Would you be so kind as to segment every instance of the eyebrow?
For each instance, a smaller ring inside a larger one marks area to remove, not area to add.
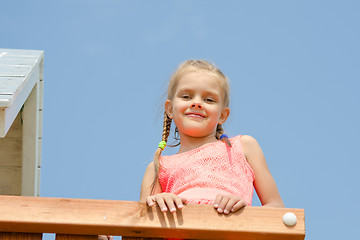
[[[184,92],[194,92],[194,90],[189,88],[182,88],[184,89],[179,89],[178,93],[179,91],[179,93]],[[219,94],[218,95],[216,91],[205,90],[205,92],[204,90],[205,94],[215,95],[218,96]]]

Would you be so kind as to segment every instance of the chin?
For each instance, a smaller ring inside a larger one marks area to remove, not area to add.
[[[203,131],[199,131],[199,129],[192,129],[194,130],[186,129],[188,130],[183,132],[183,133],[188,136],[198,138],[205,137],[211,135],[211,132]]]

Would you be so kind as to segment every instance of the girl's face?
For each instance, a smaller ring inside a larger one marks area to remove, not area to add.
[[[217,125],[225,122],[229,114],[229,108],[224,106],[224,92],[220,84],[219,80],[209,73],[205,71],[196,71],[187,73],[181,78],[178,81],[173,99],[165,101],[165,109],[169,117],[172,118],[178,129],[180,136],[185,135],[193,137],[206,137],[212,135],[215,137],[216,129]]]

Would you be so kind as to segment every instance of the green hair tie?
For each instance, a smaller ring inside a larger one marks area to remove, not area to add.
[[[158,146],[160,148],[161,148],[163,151],[166,146],[166,141],[161,141]]]

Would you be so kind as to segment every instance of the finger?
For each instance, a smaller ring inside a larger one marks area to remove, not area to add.
[[[108,240],[107,236],[103,235],[99,235],[98,238],[98,240]]]
[[[146,199],[146,201],[149,207],[150,205],[150,207],[154,206],[155,202],[154,204],[154,200],[152,196],[148,196]]]
[[[171,197],[167,197],[166,199],[165,197],[165,202],[170,212],[176,212],[176,208],[174,202],[176,198],[175,196],[175,199]]]
[[[218,208],[223,196],[224,195],[218,194],[215,199],[214,203],[214,207],[217,208]]]
[[[223,196],[220,203],[219,204],[218,209],[217,207],[217,211],[220,213],[224,213],[223,212],[225,208],[227,203],[228,203],[229,199],[229,197],[227,196]]]
[[[175,203],[178,209],[182,209],[183,207],[183,203],[186,202],[186,198],[184,202],[184,199],[179,197],[178,197],[175,199]]]
[[[161,197],[156,197],[156,201],[159,206],[159,208],[160,208],[162,212],[166,212],[167,210],[167,209],[164,199]]]
[[[235,205],[240,199],[238,198],[230,198],[223,210],[224,214],[229,214],[232,209]]]
[[[233,207],[232,206],[231,212],[235,212],[244,207],[247,206],[247,202],[243,200],[238,201]]]

